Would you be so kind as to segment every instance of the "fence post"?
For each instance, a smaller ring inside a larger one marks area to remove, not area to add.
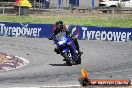
[[[39,0],[39,11],[41,8],[41,1]]]
[[[19,3],[19,11],[18,15],[20,16],[20,15],[21,11],[20,13],[21,8]]]
[[[88,5],[88,13],[87,11],[89,17],[90,14],[90,10]]]
[[[62,11],[64,8],[64,1],[62,0]]]
[[[112,12],[113,15],[115,13],[115,9],[113,7]]]
[[[73,13],[73,6],[74,5],[70,4],[70,12]]]
[[[36,4],[35,0],[33,2],[33,12],[35,9],[35,2]]]
[[[53,2],[55,1],[51,0],[53,1],[50,1],[50,14],[52,18],[53,16],[53,6],[54,8]]]
[[[3,3],[3,15],[5,14],[5,8],[4,7],[5,7]]]

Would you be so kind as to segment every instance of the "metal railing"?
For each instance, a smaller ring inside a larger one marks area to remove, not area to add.
[[[14,9],[15,2],[0,2],[0,13],[4,14],[6,14],[4,13],[8,11],[9,13],[9,11]]]
[[[97,7],[93,9],[89,6],[84,6],[74,7],[71,5],[70,5],[66,7],[58,8],[56,4],[52,3],[44,6],[42,6],[42,3],[32,3],[32,8],[30,8],[18,6],[15,5],[15,2],[0,2],[0,14],[10,14],[17,15],[21,16],[19,15],[24,15],[35,14],[35,13],[39,14],[39,11],[42,15],[42,13],[49,12],[53,15],[53,14],[59,12],[68,14],[67,13],[67,12],[75,14],[73,13],[86,13],[86,15],[89,15],[91,13],[99,13],[103,14],[102,13],[116,14],[127,13],[131,13],[132,15],[132,8],[111,8],[103,7],[105,8],[99,7]]]

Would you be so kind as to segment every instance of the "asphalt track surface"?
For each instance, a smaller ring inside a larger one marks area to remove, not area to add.
[[[49,41],[48,39],[43,38],[39,39],[31,38],[27,38],[7,37],[0,37],[0,52],[3,52],[21,57],[22,57],[28,60],[30,62],[27,65],[18,69],[13,70],[9,71],[0,72],[0,88],[13,87],[21,87],[50,86],[54,86],[75,85],[79,85],[78,79],[81,75],[81,68],[84,67],[89,73],[89,78],[92,79],[128,79],[132,80],[132,42],[116,42],[102,41],[98,41],[80,40],[79,42],[81,49],[84,53],[82,56],[82,64],[80,65],[67,66],[62,60],[63,58],[59,55],[56,54],[53,50],[55,46],[53,46],[53,41]]]

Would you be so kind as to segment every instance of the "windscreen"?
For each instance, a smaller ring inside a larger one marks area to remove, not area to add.
[[[56,40],[59,40],[63,38],[66,34],[66,32],[61,32],[56,35]]]

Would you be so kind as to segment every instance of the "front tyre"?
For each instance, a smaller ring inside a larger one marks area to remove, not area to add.
[[[66,60],[66,63],[70,66],[72,66],[72,60],[68,57],[67,53],[64,53],[63,56]]]

